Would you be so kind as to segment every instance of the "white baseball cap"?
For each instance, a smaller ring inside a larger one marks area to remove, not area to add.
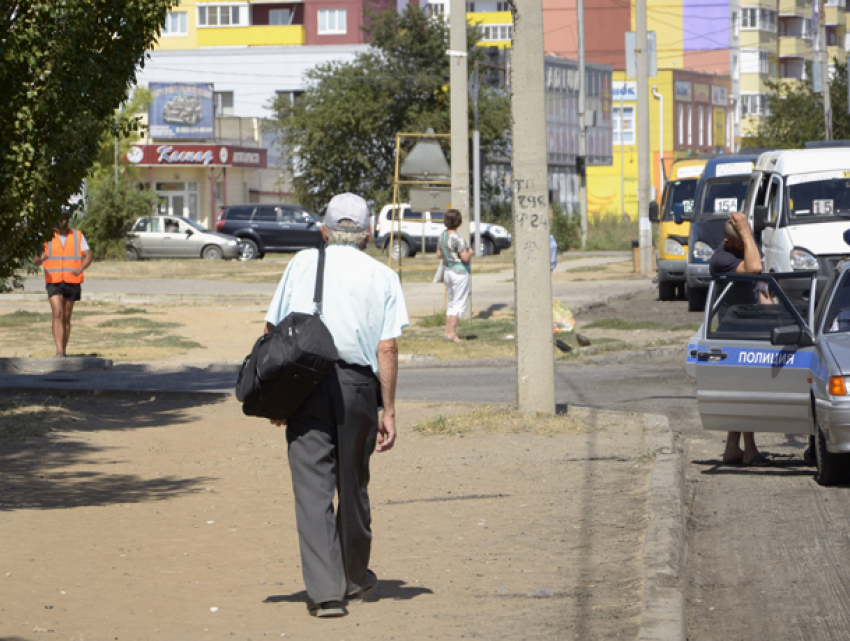
[[[324,220],[325,227],[331,230],[340,231],[364,231],[370,228],[370,213],[366,201],[360,196],[347,192],[334,196],[329,203]],[[343,220],[351,220],[355,225],[355,229],[339,227],[339,222]]]

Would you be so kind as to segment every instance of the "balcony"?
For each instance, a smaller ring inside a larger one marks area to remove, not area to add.
[[[812,50],[810,43],[802,38],[791,36],[780,37],[778,54],[780,58],[804,58],[809,56]]]
[[[830,25],[845,25],[846,14],[844,6],[825,6],[825,24]]]
[[[264,26],[236,27],[213,27],[197,29],[197,42],[199,47],[234,46],[271,46],[304,45],[306,40],[304,25]]]
[[[775,32],[771,32],[756,30],[742,29],[740,33],[739,45],[741,49],[751,49],[755,48],[760,49],[771,48],[776,46],[777,36]]]
[[[767,93],[769,90],[765,83],[767,80],[776,80],[766,73],[742,73],[739,83],[740,91],[742,93]]]
[[[794,15],[806,17],[811,17],[812,6],[810,1],[802,0],[780,0],[779,5],[779,12],[780,16],[787,16]]]

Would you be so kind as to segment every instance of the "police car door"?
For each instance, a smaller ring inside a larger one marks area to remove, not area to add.
[[[802,346],[807,340],[788,340],[788,331],[810,336],[811,309],[800,311],[794,308],[777,282],[783,275],[724,274],[711,284],[703,325],[689,348],[688,369],[695,372],[699,411],[704,429],[728,431],[796,433],[809,434],[812,428],[809,377],[815,351],[814,346]],[[775,328],[784,328],[785,341],[793,345],[778,345],[770,342]]]

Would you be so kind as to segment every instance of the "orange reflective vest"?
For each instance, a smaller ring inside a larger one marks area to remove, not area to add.
[[[81,232],[77,230],[72,230],[67,236],[63,247],[57,232],[50,242],[45,243],[45,251],[48,257],[43,264],[46,283],[50,284],[63,282],[74,284],[80,284],[84,282],[84,274],[74,275],[73,270],[81,266],[83,258],[81,248]]]

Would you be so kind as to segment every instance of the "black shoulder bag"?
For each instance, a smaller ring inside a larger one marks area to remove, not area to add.
[[[240,370],[236,386],[236,397],[243,405],[243,411],[246,415],[274,419],[289,419],[301,407],[308,397],[325,378],[338,359],[338,353],[331,334],[321,319],[325,248],[320,245],[314,299],[315,306],[313,314],[293,312],[286,316],[274,329],[257,340],[250,354],[246,357]]]

